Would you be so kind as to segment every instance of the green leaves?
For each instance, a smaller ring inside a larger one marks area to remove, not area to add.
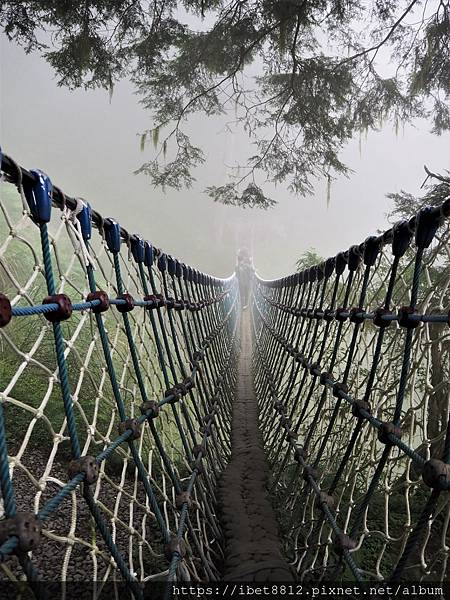
[[[180,131],[176,131],[175,140],[177,150],[174,159],[167,163],[161,164],[157,157],[141,166],[135,173],[139,174],[143,173],[149,176],[152,182],[155,187],[161,187],[164,191],[168,186],[179,190],[185,187],[191,187],[195,179],[192,174],[192,170],[197,166],[202,164],[205,160],[201,149],[192,145],[188,137]],[[167,149],[167,138],[162,143],[162,151],[165,159]],[[152,134],[154,142],[158,143],[158,138],[159,132],[155,135],[153,130]]]
[[[324,261],[324,258],[321,256],[319,254],[315,248],[310,248],[304,252],[296,262],[296,270],[300,272],[313,266],[318,265]]]
[[[229,183],[221,186],[209,186],[206,190],[209,196],[215,201],[229,206],[233,206],[245,208],[254,208],[267,209],[273,207],[277,202],[266,196],[260,187],[253,183],[249,183],[243,191],[239,192],[237,185],[234,183]]]
[[[154,185],[172,186],[178,189],[195,181],[191,171],[203,163],[204,157],[183,129],[187,118],[195,112],[207,116],[230,114],[235,106],[234,126],[246,132],[256,145],[258,151],[240,166],[246,171],[229,184],[211,186],[207,191],[215,201],[231,205],[268,209],[276,203],[260,190],[263,180],[285,185],[293,194],[310,194],[315,178],[331,178],[350,171],[340,158],[341,149],[354,135],[392,122],[395,128],[417,117],[429,117],[437,135],[450,129],[450,55],[447,47],[450,36],[450,11],[447,2],[436,3],[424,11],[409,0],[386,0],[369,3],[358,0],[344,2],[289,0],[232,0],[229,4],[218,0],[156,0],[150,5],[142,0],[93,0],[85,4],[47,0],[38,3],[31,0],[7,0],[2,3],[0,22],[9,38],[22,45],[27,51],[39,49],[55,70],[60,85],[71,87],[104,87],[111,95],[116,81],[126,76],[135,84],[141,103],[150,111],[154,126],[139,137],[142,152],[150,136],[156,156],[137,171],[149,175]],[[42,28],[51,32],[51,47],[46,50],[36,36]],[[161,142],[162,130],[169,133]],[[166,162],[173,149],[174,158]]]
[[[156,149],[158,145],[159,137],[159,133],[160,127],[158,126],[152,130],[152,140],[154,148]]]
[[[144,132],[140,137],[140,148],[141,152],[143,152],[145,148],[145,145],[147,136],[147,132]]]

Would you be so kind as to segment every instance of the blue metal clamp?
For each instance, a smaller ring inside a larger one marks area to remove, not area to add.
[[[161,254],[158,259],[158,263],[157,264],[160,271],[163,272],[167,270],[167,257],[165,253],[161,253]]]
[[[415,242],[417,247],[422,248],[428,248],[430,245],[441,223],[441,217],[440,213],[430,206],[427,206],[418,212],[416,219]]]
[[[145,243],[142,237],[136,234],[131,236],[130,241],[131,252],[134,259],[136,263],[143,263],[145,258]]]
[[[119,223],[112,218],[108,218],[104,220],[103,228],[104,226],[105,240],[108,248],[111,253],[116,254],[120,252],[121,244],[121,231]]]
[[[82,234],[84,241],[90,240],[92,236],[92,210],[91,206],[87,201],[81,200],[83,204],[82,210],[78,213],[77,217],[80,223],[81,229]]]
[[[49,223],[51,216],[53,186],[51,180],[46,174],[39,170],[32,170],[31,172],[36,180],[33,184],[24,183],[24,192],[26,200],[30,209],[33,220],[39,224]]]
[[[150,243],[146,241],[145,244],[145,251],[144,262],[146,267],[150,269],[152,267],[154,260],[154,249],[152,245]]]
[[[168,256],[167,261],[168,272],[170,276],[175,276],[176,272],[176,265],[175,260],[172,256]]]

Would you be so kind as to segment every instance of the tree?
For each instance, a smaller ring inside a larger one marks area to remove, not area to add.
[[[310,248],[300,255],[299,259],[296,262],[296,269],[300,272],[313,266],[318,265],[322,263],[324,259],[318,253],[315,248]]]
[[[59,84],[72,88],[100,86],[112,90],[116,80],[128,76],[134,83],[144,106],[151,110],[154,126],[142,134],[142,148],[152,139],[157,155],[138,170],[149,175],[154,185],[180,187],[193,184],[192,170],[204,161],[203,152],[190,139],[183,127],[187,117],[196,111],[205,115],[230,114],[235,107],[234,125],[243,127],[253,140],[257,151],[244,165],[239,165],[233,182],[207,188],[212,199],[231,205],[270,207],[276,202],[262,191],[262,180],[287,184],[289,190],[300,195],[311,192],[314,177],[330,179],[349,170],[339,157],[342,146],[358,132],[379,127],[388,118],[397,126],[416,117],[429,117],[437,135],[450,128],[450,52],[450,0],[313,0],[87,0],[76,2],[65,0],[7,0],[1,2],[1,23],[8,37],[23,46],[27,52],[40,50],[57,73]],[[384,61],[376,63],[382,53]]]

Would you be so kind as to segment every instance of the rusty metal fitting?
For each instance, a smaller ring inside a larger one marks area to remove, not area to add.
[[[206,424],[214,422],[215,418],[215,413],[211,412],[209,413],[208,413],[203,417],[203,421],[205,425]]]
[[[317,480],[319,476],[319,472],[311,466],[308,465],[304,467],[302,474],[302,478],[308,483],[309,483],[309,478],[311,478],[315,480]]]
[[[24,552],[33,551],[39,544],[41,537],[41,523],[37,516],[33,513],[27,512],[18,512],[12,517],[0,520],[0,546],[10,538],[14,536],[18,538],[18,544],[15,551]]]
[[[148,418],[157,418],[160,412],[160,408],[157,401],[151,400],[147,400],[149,401],[145,401],[140,407],[140,410],[143,415],[145,414]],[[146,414],[150,412],[150,410],[152,414]]]
[[[84,481],[87,485],[91,485],[97,481],[99,474],[99,467],[94,457],[87,455],[71,461],[69,465],[68,471],[69,479],[73,479],[77,475],[81,473],[85,475]]]
[[[167,309],[171,309],[175,308],[175,302],[176,302],[174,298],[172,297],[167,297],[165,302]]]
[[[392,441],[388,438],[389,434],[395,435],[397,438],[401,438],[403,433],[400,427],[395,425],[390,422],[382,422],[378,430],[378,440],[385,444],[392,444]]]
[[[373,319],[373,323],[375,326],[382,327],[388,327],[391,323],[393,321],[388,320],[384,320],[382,317],[385,315],[393,315],[392,311],[389,310],[382,307],[379,308],[375,310],[375,315]]]
[[[146,310],[151,310],[156,308],[159,306],[159,302],[155,294],[148,294],[150,295],[145,295],[143,298],[144,301],[148,303],[145,307]]]
[[[0,293],[0,327],[4,327],[11,321],[12,315],[12,309],[11,304],[8,298],[4,294]]]
[[[168,397],[172,396],[171,400],[168,402],[173,403],[175,403],[180,400],[181,396],[181,392],[177,385],[176,385],[171,388],[168,388],[165,392],[164,396],[166,397],[164,398],[170,398]]]
[[[195,362],[199,362],[203,360],[204,358],[204,352],[202,351],[195,351],[193,355],[192,360]]]
[[[363,317],[364,309],[362,308],[356,307],[352,307],[350,311],[350,321],[355,324],[360,324],[364,322],[364,315]]]
[[[164,296],[161,294],[156,294],[155,297],[158,304],[156,305],[160,308],[163,308],[166,304],[166,300]]]
[[[181,510],[186,503],[189,510],[192,506],[192,499],[190,493],[187,491],[183,491],[176,495],[175,501],[175,505],[178,510]]]
[[[355,549],[357,545],[356,541],[351,538],[345,533],[341,533],[335,537],[333,541],[333,547],[335,551],[339,554],[341,554],[345,551],[350,551]]]
[[[210,437],[211,433],[211,427],[212,421],[210,422],[200,429],[200,431],[204,436],[209,437]]]
[[[132,433],[132,439],[138,439],[141,434],[141,428],[140,424],[136,418],[130,418],[126,420],[119,423],[118,427],[119,435],[124,434],[129,429]]]
[[[299,446],[295,448],[294,459],[298,462],[299,462],[303,463],[307,457],[307,452],[305,448]]]
[[[348,312],[349,313],[348,309],[342,308],[344,307],[340,307],[336,309],[335,314],[335,319],[340,322],[345,322],[349,316]]]
[[[331,373],[325,371],[320,374],[320,383],[323,385],[327,385],[327,383],[328,381],[333,382],[333,377]]]
[[[280,421],[282,425],[288,428],[292,426],[292,421],[283,414],[280,418]]]
[[[279,401],[279,409],[278,407],[277,412],[281,415],[286,415],[287,410],[283,403],[284,402]]]
[[[342,382],[337,382],[333,384],[333,395],[337,398],[341,398],[344,394],[348,394],[348,385]]]
[[[124,300],[126,302],[123,304],[119,304],[115,306],[117,306],[117,310],[121,313],[125,313],[129,312],[133,310],[135,306],[134,301],[134,299],[130,294],[126,293],[121,295],[117,298],[120,300]]]
[[[318,363],[314,362],[310,364],[309,367],[310,374],[316,376],[320,376],[321,372]]]
[[[417,328],[421,321],[410,318],[414,315],[417,314],[417,310],[409,306],[404,306],[399,308],[397,315],[399,325],[408,329],[412,329]]]
[[[176,553],[180,558],[184,558],[186,555],[186,549],[187,551],[186,545],[183,539],[176,536],[172,536],[171,540],[167,543],[164,548],[164,552],[166,559],[170,562]]]
[[[327,308],[329,309],[325,309],[324,313],[324,317],[323,317],[326,322],[331,322],[335,317],[335,312],[333,309]]]
[[[197,459],[198,458],[200,454],[202,454],[202,458],[206,453],[206,449],[204,445],[202,444],[197,444],[192,448],[192,452],[193,456]]]
[[[369,402],[362,400],[355,399],[352,405],[352,412],[353,416],[360,418],[364,418],[364,415],[360,412],[363,410],[369,413],[371,413],[371,407]]]
[[[316,505],[319,510],[323,511],[324,505],[328,506],[329,509],[333,509],[334,505],[334,498],[332,495],[328,495],[327,493],[322,491],[321,493],[320,491],[320,495],[316,500]]]
[[[286,427],[285,430],[287,439],[291,442],[295,442],[297,438],[297,434],[289,427]]]
[[[204,468],[200,458],[198,458],[191,463],[191,467],[192,471],[196,470],[197,474],[197,476],[200,476],[204,474]]]
[[[175,311],[177,311],[179,312],[184,310],[185,308],[184,300],[180,299],[179,300],[175,300],[174,307]]]
[[[90,292],[86,298],[87,302],[91,302],[97,300],[101,302],[91,309],[93,313],[98,314],[104,312],[108,310],[110,306],[109,298],[106,292],[99,290],[100,291]]]
[[[299,362],[303,367],[304,356],[301,352],[297,352],[296,357],[295,357],[297,362]]]
[[[44,313],[45,318],[50,322],[54,323],[69,319],[72,314],[72,303],[70,299],[67,295],[63,294],[48,295],[42,302],[43,305],[50,304],[58,304],[58,310],[48,313]]]
[[[195,382],[193,378],[191,377],[186,377],[183,381],[183,383],[187,390],[189,391],[195,388]]]
[[[177,383],[175,387],[177,388],[181,396],[183,397],[188,394],[188,389],[184,381]]]
[[[450,465],[439,459],[429,459],[424,465],[422,473],[422,478],[425,484],[430,488],[439,490],[448,489],[448,485],[450,481]]]

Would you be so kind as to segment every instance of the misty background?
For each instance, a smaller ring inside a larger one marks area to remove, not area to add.
[[[131,233],[138,233],[167,252],[200,269],[218,276],[227,276],[233,271],[237,249],[244,244],[251,249],[256,267],[261,276],[270,278],[293,272],[298,256],[313,246],[321,256],[327,257],[362,241],[377,230],[388,227],[387,215],[393,206],[385,194],[402,190],[421,195],[420,187],[425,177],[424,163],[434,172],[442,172],[448,167],[450,152],[450,137],[429,134],[430,124],[420,120],[396,133],[389,123],[380,131],[352,141],[342,153],[343,161],[355,171],[348,179],[343,177],[332,183],[330,203],[327,207],[327,184],[318,180],[313,197],[294,197],[282,187],[267,186],[279,204],[267,211],[227,207],[213,202],[203,191],[208,185],[221,185],[229,180],[230,166],[248,157],[251,144],[244,132],[231,130],[227,125],[234,115],[222,118],[190,117],[189,128],[194,144],[203,148],[208,161],[194,173],[198,182],[190,189],[179,191],[154,189],[145,175],[132,174],[154,152],[150,143],[142,153],[140,146],[140,132],[153,126],[149,113],[142,108],[130,82],[122,81],[115,86],[111,100],[106,90],[74,91],[58,87],[52,68],[37,54],[28,54],[2,36],[0,43],[0,99],[1,105],[0,142],[3,150],[26,168],[40,168],[69,195],[86,198],[104,217],[113,216]]]

